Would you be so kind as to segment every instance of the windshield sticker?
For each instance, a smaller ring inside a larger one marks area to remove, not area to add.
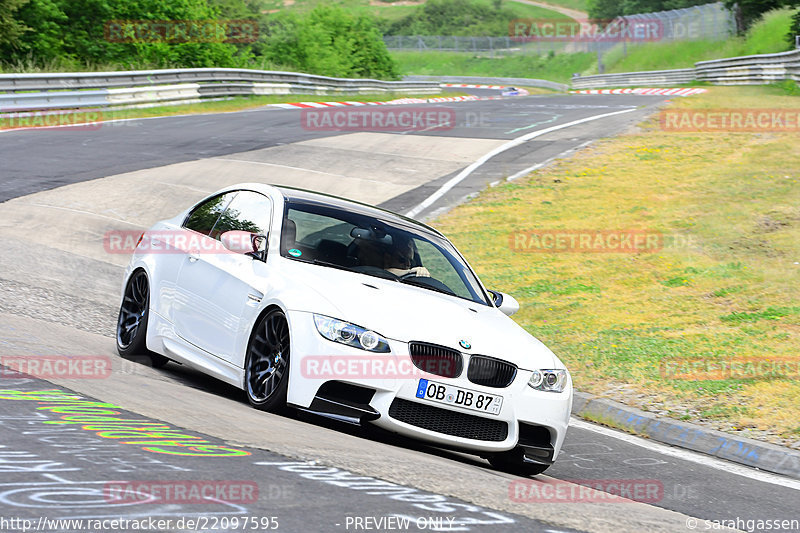
[[[291,256],[296,257],[298,257],[302,255],[302,253],[300,250],[296,249],[292,249],[288,250],[288,252]]]

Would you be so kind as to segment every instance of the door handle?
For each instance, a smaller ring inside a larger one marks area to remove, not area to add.
[[[193,263],[199,260],[199,254],[195,252],[191,252],[188,256],[189,261]]]

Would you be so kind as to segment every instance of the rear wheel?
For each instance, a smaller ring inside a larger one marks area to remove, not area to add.
[[[245,388],[249,403],[258,409],[275,412],[285,410],[288,386],[288,374],[290,350],[290,339],[288,322],[283,312],[274,308],[261,318],[254,329],[249,345],[245,365]]]
[[[519,475],[537,475],[542,473],[549,468],[550,465],[545,465],[527,462],[524,459],[524,454],[522,448],[517,447],[508,451],[493,455],[487,458],[492,466],[498,470]]]
[[[150,352],[146,346],[146,336],[149,313],[149,300],[150,296],[149,283],[146,273],[141,269],[132,274],[126,286],[120,310],[116,331],[117,352],[123,357],[136,360],[157,368],[164,366],[170,360],[161,355]]]

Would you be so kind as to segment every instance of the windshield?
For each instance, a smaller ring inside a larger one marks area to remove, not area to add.
[[[291,201],[287,201],[284,216],[280,252],[283,257],[327,267],[342,269],[391,280],[487,305],[487,299],[475,275],[463,261],[449,241],[418,227],[324,205]]]

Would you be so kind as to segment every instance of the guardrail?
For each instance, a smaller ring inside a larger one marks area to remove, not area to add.
[[[792,79],[800,84],[800,50],[791,51],[773,54],[763,54],[697,62],[693,68],[656,71],[649,71],[573,77],[571,86],[576,89],[611,87],[628,87],[648,85],[676,85],[700,81],[704,81],[717,85],[744,85],[765,84]]]
[[[720,85],[739,85],[772,83],[787,80],[792,80],[800,82],[800,49],[776,54],[765,54],[722,59],[699,62],[695,64],[696,75],[698,80]]]
[[[522,86],[543,88],[564,92],[570,87],[567,85],[547,80],[526,78],[510,78],[488,77],[454,76],[406,76],[402,79],[409,81],[437,81],[443,83],[466,84],[485,84],[489,85]]]
[[[79,73],[0,74],[0,111],[21,111],[86,107],[141,106],[162,103],[188,103],[204,99],[248,95],[294,94],[331,95],[349,95],[390,93],[435,94],[440,92],[439,84],[425,81],[385,81],[369,79],[346,79],[287,72],[218,68],[172,69],[167,70]]]
[[[678,85],[692,82],[696,80],[695,68],[681,69],[637,72],[573,77],[571,85],[576,89],[581,89],[611,87],[627,87],[652,85],[656,86],[667,85]]]

